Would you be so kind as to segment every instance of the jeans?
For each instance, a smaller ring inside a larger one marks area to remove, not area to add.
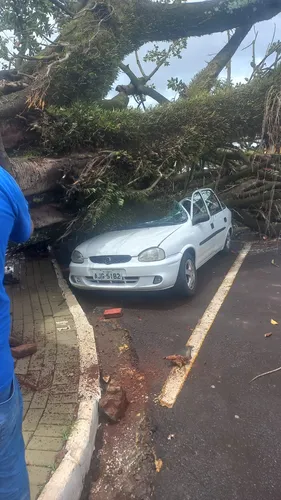
[[[27,470],[25,460],[25,454],[24,443],[22,435],[22,427],[23,407],[22,396],[17,379],[14,376],[12,386],[6,390],[0,392],[0,500],[30,500],[29,483]]]

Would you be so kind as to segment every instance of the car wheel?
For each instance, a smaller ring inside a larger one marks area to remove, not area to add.
[[[225,239],[225,244],[223,249],[223,253],[228,254],[231,250],[231,230],[229,230],[227,234],[226,241]]]
[[[179,270],[177,281],[175,287],[176,292],[182,296],[190,297],[194,295],[196,290],[197,284],[197,273],[194,256],[190,253],[186,253],[182,258]]]

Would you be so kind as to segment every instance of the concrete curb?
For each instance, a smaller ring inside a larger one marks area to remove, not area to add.
[[[60,288],[75,322],[79,344],[80,362],[79,396],[80,400],[77,419],[75,423],[71,434],[66,444],[66,453],[58,468],[44,488],[38,500],[79,500],[82,492],[85,477],[89,469],[93,452],[95,448],[95,438],[98,426],[98,402],[100,398],[100,393],[98,361],[93,327],[89,323],[85,314],[63,277],[56,260],[52,260]]]

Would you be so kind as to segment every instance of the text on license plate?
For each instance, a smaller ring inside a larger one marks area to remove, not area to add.
[[[100,271],[95,271],[93,275],[94,279],[98,281],[123,281],[124,279],[124,271],[110,270],[111,271],[105,270],[98,270]]]

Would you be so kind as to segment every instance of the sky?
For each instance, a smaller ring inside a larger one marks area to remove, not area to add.
[[[187,49],[183,51],[181,60],[173,59],[169,67],[162,67],[156,74],[152,81],[155,85],[157,90],[169,99],[174,97],[175,93],[167,89],[167,81],[171,76],[180,78],[187,84],[197,72],[204,68],[206,64],[216,53],[220,51],[227,41],[227,33],[217,33],[212,35],[208,35],[201,37],[193,37],[188,40]],[[252,48],[244,49],[251,43],[255,36],[252,28],[233,58],[232,63],[232,78],[234,82],[244,82],[246,78],[250,76],[252,68],[250,66],[252,54]],[[258,36],[256,44],[256,56],[257,64],[264,56],[267,48],[272,39],[275,25],[276,29],[275,41],[281,38],[281,14],[270,20],[256,24],[255,28],[258,32]],[[134,55],[130,55],[124,60],[125,64],[129,64],[131,69],[140,76],[136,63]],[[121,71],[118,80],[114,85],[113,88],[118,84],[128,84],[130,79]],[[147,44],[139,50],[140,57],[144,56],[152,44]],[[144,63],[145,72],[149,73],[153,69],[154,65],[150,63]],[[109,98],[117,94],[114,90],[110,92]],[[154,104],[155,102],[147,98],[147,104]],[[166,44],[159,43],[160,48]]]

